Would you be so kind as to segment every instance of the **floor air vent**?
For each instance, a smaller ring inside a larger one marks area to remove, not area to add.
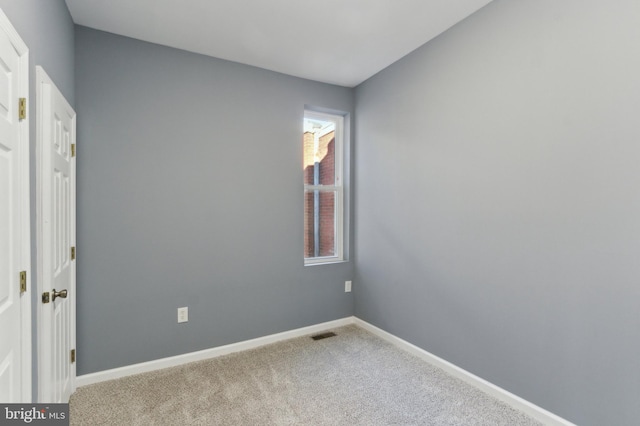
[[[335,336],[337,335],[333,332],[325,332],[327,333],[323,333],[316,335],[310,337],[314,340],[319,340]]]

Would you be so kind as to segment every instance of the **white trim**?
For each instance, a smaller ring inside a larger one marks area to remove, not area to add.
[[[315,325],[210,349],[147,362],[80,376],[76,377],[76,385],[80,387],[132,375],[185,364],[191,362],[204,360],[246,350],[289,339],[319,332],[347,325],[354,324],[407,352],[412,354],[451,375],[458,378],[546,425],[561,426],[576,426],[576,425],[481,378],[408,342],[356,317],[352,316]]]
[[[44,179],[42,171],[44,164],[44,159],[41,123],[43,115],[42,107],[42,103],[43,94],[42,85],[45,80],[43,75],[44,71],[40,66],[35,66],[36,75],[35,79],[36,91],[36,157],[35,161],[36,165],[36,264],[37,274],[39,278],[37,284],[37,294],[41,295],[43,292],[45,278],[44,269],[44,264],[45,258],[43,253],[45,245],[44,239],[43,206],[42,194],[46,183]],[[49,323],[45,321],[43,311],[44,307],[40,300],[38,300],[36,310],[37,343],[38,347],[36,358],[37,369],[39,373],[37,380],[37,402],[43,402],[45,394],[48,395],[50,391],[48,383],[43,378],[43,358],[49,356],[51,350],[47,341],[44,337],[50,334],[47,328]]]
[[[181,365],[189,363],[213,358],[233,353],[247,350],[278,342],[343,326],[353,324],[353,317],[348,317],[315,325],[292,330],[236,343],[156,360],[84,375],[78,376],[76,380],[76,386],[80,387],[109,380]]]
[[[355,324],[383,339],[433,365],[443,370],[447,373],[473,386],[516,409],[523,412],[546,425],[571,426],[576,425],[532,403],[457,366],[406,341],[356,317],[353,318]]]
[[[21,355],[22,361],[21,370],[21,400],[26,403],[32,401],[32,327],[31,314],[32,304],[31,299],[34,292],[31,265],[31,249],[30,228],[31,224],[30,207],[30,156],[29,123],[32,110],[27,112],[27,118],[20,121],[20,154],[22,162],[20,166],[22,170],[21,183],[21,218],[22,224],[21,229],[22,233],[21,244],[21,270],[27,271],[27,291],[20,297],[21,303]],[[27,109],[29,109],[30,102],[29,93],[29,49],[11,23],[4,12],[0,7],[0,29],[6,33],[11,43],[20,57],[19,62],[19,70],[17,74],[20,96],[27,99]]]
[[[334,203],[335,201],[335,245],[336,253],[332,256],[304,258],[304,266],[324,264],[339,263],[347,260],[345,256],[346,251],[345,246],[346,242],[345,233],[346,212],[345,205],[348,207],[349,203],[345,198],[345,176],[349,169],[345,169],[345,155],[350,144],[346,137],[346,133],[345,118],[348,114],[344,112],[337,112],[333,113],[317,111],[314,107],[305,106],[303,120],[309,119],[330,122],[334,123],[335,151],[334,167],[335,169],[335,185],[304,185],[304,192],[312,191],[316,190],[336,193]]]

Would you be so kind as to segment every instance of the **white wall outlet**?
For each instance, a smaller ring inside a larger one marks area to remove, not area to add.
[[[188,322],[188,307],[182,307],[177,309],[177,322],[180,323]]]
[[[345,292],[347,292],[347,293],[352,291],[352,281],[345,281]]]

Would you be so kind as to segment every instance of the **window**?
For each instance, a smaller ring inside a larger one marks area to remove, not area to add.
[[[343,174],[344,120],[343,116],[309,111],[305,111],[303,136],[304,200],[304,255],[305,265],[344,261],[344,189]]]

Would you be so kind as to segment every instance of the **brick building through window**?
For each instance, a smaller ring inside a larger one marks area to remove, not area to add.
[[[330,257],[336,255],[336,202],[337,192],[332,190],[305,190],[304,209],[304,258]],[[306,126],[303,139],[304,149],[304,185],[319,185],[331,187],[336,185],[335,124],[318,122],[315,126]]]

